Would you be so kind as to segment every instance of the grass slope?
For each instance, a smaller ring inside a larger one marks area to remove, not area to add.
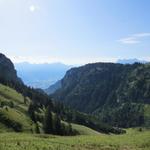
[[[80,135],[96,135],[100,134],[100,133],[92,129],[81,125],[75,124],[71,124],[73,129],[77,130],[78,131]]]
[[[33,132],[35,127],[33,124],[33,123],[27,114],[28,105],[30,100],[27,97],[26,100],[26,104],[24,101],[24,97],[13,89],[8,87],[1,84],[0,85],[0,116],[2,116],[11,122],[15,123],[19,123],[22,127],[22,131],[25,132]],[[77,130],[80,135],[95,135],[99,134],[99,133],[87,127],[75,124],[72,124],[72,128],[76,130]],[[0,121],[0,133],[3,132],[12,132],[13,130],[13,128],[9,127],[1,120]],[[39,108],[39,112],[42,116],[43,110],[41,110],[41,112]],[[13,107],[9,107],[12,105],[13,102]]]
[[[149,127],[150,129],[150,105],[148,104],[147,103],[144,107],[144,111],[145,115],[144,113],[145,119],[144,117],[145,121],[145,126]]]
[[[67,137],[46,135],[42,135],[22,134],[12,133],[0,134],[0,150],[149,150],[150,144],[150,131],[146,130],[141,132],[135,129],[129,129],[127,133],[128,134],[120,135],[106,135],[102,134],[98,135],[90,135]]]
[[[0,132],[11,131],[13,131],[13,128],[9,127],[8,126],[4,120],[1,118],[6,118],[4,119],[10,122],[15,123],[16,123],[22,126],[22,131],[29,132],[31,131],[32,127],[32,122],[30,118],[28,117],[27,112],[28,104],[29,100],[28,98],[25,105],[24,98],[21,94],[20,94],[11,88],[8,87],[1,84],[0,85],[0,118],[1,116],[0,125]]]

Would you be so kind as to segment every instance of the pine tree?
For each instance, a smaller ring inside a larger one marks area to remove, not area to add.
[[[53,119],[52,115],[51,108],[49,105],[46,110],[45,115],[43,126],[44,132],[47,134],[52,134],[53,132]]]
[[[28,112],[31,118],[34,122],[36,122],[35,111],[34,113],[35,109],[34,104],[32,103],[30,103],[28,110]]]
[[[40,129],[38,123],[36,123],[35,126],[35,131],[38,135],[40,133]]]
[[[72,127],[71,123],[68,123],[68,125],[69,135],[72,135],[73,133]]]
[[[57,115],[55,115],[55,134],[60,135],[62,135],[61,120],[60,117]]]

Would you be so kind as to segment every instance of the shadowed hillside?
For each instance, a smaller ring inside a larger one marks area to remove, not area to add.
[[[62,87],[59,89],[52,95],[55,99],[65,103],[73,108],[86,113],[91,113],[99,117],[103,121],[114,125],[123,127],[138,126],[145,124],[144,122],[150,119],[150,118],[145,117],[144,113],[145,109],[145,104],[150,105],[150,64],[144,64],[136,63],[132,65],[127,65],[108,63],[96,63],[94,64],[90,64],[80,67],[71,69],[67,72],[65,76],[61,81]],[[126,122],[123,121],[126,120]]]

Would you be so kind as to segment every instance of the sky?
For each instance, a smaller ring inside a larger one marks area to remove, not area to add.
[[[119,59],[126,59],[135,58],[147,60],[150,60],[150,0],[0,0],[0,52],[3,53],[9,57],[15,62],[22,62],[27,61],[31,63],[42,63],[61,62],[67,64],[82,64],[96,62],[113,62]]]

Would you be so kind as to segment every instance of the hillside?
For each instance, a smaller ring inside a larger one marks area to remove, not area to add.
[[[90,64],[80,67],[71,69],[67,72],[65,76],[61,81],[62,87],[58,90],[52,95],[55,99],[65,103],[73,108],[86,113],[90,113],[94,114],[99,117],[103,122],[110,123],[116,126],[126,127],[143,125],[145,121],[144,110],[145,112],[144,105],[150,105],[150,64],[142,64],[136,63],[132,65],[127,65],[108,63],[96,63],[94,64]],[[125,119],[128,122],[124,122]],[[149,120],[150,118],[145,118]]]
[[[31,101],[29,98],[25,98],[20,94],[11,88],[8,87],[1,84],[0,85],[0,125],[0,133],[3,132],[14,132],[12,131],[23,132],[36,133],[35,123],[33,122],[29,116],[28,112],[28,108]],[[80,125],[76,124],[72,124],[72,128],[78,132],[78,134],[85,135],[94,135],[99,134],[99,133],[87,127]]]
[[[1,84],[0,85],[0,121],[1,126],[0,128],[0,132],[11,131],[17,131],[30,132],[35,129],[34,128],[32,120],[30,118],[27,113],[28,107],[29,104],[31,100],[29,98],[25,98],[20,94],[14,90],[8,87]],[[2,127],[3,125],[3,129],[2,131]]]
[[[48,95],[53,94],[56,90],[61,88],[61,81],[60,80],[58,81],[45,90],[44,90]]]
[[[94,130],[85,126],[77,124],[72,123],[72,128],[78,131],[80,135],[100,135],[101,133]]]

